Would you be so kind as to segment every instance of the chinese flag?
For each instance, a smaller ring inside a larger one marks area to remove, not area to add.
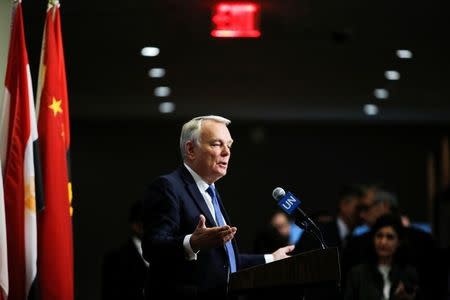
[[[42,178],[44,197],[44,209],[38,215],[38,273],[40,296],[42,300],[56,299],[73,300],[73,253],[71,207],[71,188],[69,175],[68,158],[70,142],[68,95],[66,85],[66,77],[61,30],[59,2],[52,0],[48,6],[43,40],[39,78],[38,105],[38,130],[40,137],[40,156],[42,168]]]
[[[36,219],[35,168],[34,162],[35,158],[33,144],[37,139],[37,130],[30,72],[25,41],[21,0],[14,4],[7,67],[5,81],[5,92],[2,106],[0,110],[0,160],[3,164],[3,173],[4,207],[6,226],[6,240],[4,235],[0,238],[2,254],[7,248],[7,263],[3,261],[4,255],[0,261],[0,283],[3,297],[7,295],[8,300],[22,300],[27,298],[36,275],[37,246]],[[4,277],[7,271],[8,278]]]

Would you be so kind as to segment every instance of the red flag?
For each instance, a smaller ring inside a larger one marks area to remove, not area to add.
[[[21,300],[26,299],[36,275],[37,244],[36,231],[36,211],[33,142],[37,140],[36,118],[31,83],[31,79],[25,42],[21,1],[16,4],[13,13],[12,24],[5,84],[5,92],[2,110],[0,137],[0,159],[5,163],[3,180],[8,252],[9,289],[8,300]]]
[[[41,156],[43,190],[44,194],[44,210],[38,214],[38,248],[39,252],[38,263],[39,288],[41,300],[54,299],[60,299],[69,300],[73,299],[73,253],[71,207],[71,191],[69,179],[68,154],[70,144],[69,111],[62,37],[61,32],[59,2],[50,0],[47,12],[41,57],[41,62],[39,78],[38,107],[38,131],[40,135],[39,147]]]
[[[6,222],[5,217],[4,202],[3,183],[2,174],[1,159],[0,162],[0,300],[6,300],[8,294],[9,288],[8,272],[7,249]]]

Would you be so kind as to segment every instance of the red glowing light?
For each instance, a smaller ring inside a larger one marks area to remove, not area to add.
[[[229,38],[243,37],[252,38],[258,38],[261,34],[259,27],[259,20],[260,6],[261,5],[249,2],[223,2],[217,4],[214,8],[212,20],[214,27],[211,33],[212,37]]]

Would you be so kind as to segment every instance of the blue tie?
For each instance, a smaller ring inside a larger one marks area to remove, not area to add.
[[[216,222],[218,226],[224,226],[226,225],[222,214],[219,206],[214,186],[210,185],[207,190],[206,190],[211,197],[213,205],[215,212]],[[225,248],[228,256],[230,268],[231,273],[236,272],[236,262],[234,250],[231,241],[229,241],[225,244]]]

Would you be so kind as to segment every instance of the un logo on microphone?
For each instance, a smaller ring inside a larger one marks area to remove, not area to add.
[[[287,192],[278,202],[279,207],[288,214],[291,215],[296,208],[301,204],[301,201],[297,198],[290,192]]]

